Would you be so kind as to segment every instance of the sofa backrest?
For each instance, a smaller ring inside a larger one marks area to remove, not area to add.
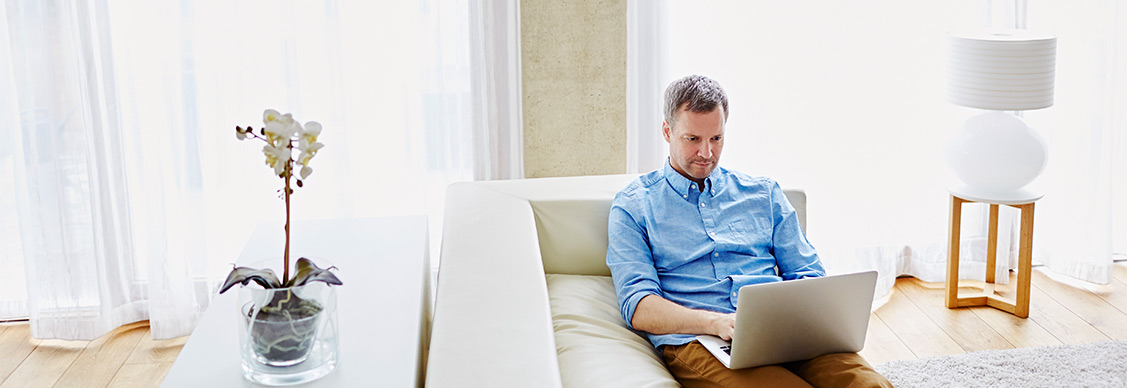
[[[610,272],[605,263],[605,256],[608,243],[607,228],[610,207],[616,193],[636,178],[637,174],[527,179],[504,181],[476,182],[504,194],[525,200],[531,208],[534,217],[540,251],[545,273],[610,276]],[[805,229],[806,196],[803,190],[784,189],[784,193],[795,208],[800,223]]]

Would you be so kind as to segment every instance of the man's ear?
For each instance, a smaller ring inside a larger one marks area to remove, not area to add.
[[[671,143],[671,129],[667,121],[663,120],[662,125],[662,133],[664,138],[667,143]]]

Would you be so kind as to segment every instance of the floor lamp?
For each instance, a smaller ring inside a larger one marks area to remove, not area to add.
[[[949,308],[985,305],[1003,310],[1022,318],[1028,318],[1032,261],[1034,203],[1043,195],[1024,188],[1043,171],[1047,161],[1047,148],[1044,140],[1019,117],[1021,111],[1046,108],[1053,105],[1056,46],[1056,37],[1026,30],[992,30],[952,33],[949,37],[948,101],[954,104],[988,111],[966,120],[962,130],[948,148],[948,161],[963,184],[950,189],[951,205],[945,304]],[[968,202],[987,203],[990,207],[985,280],[987,284],[980,293],[963,297],[959,295],[959,252],[961,244],[960,226],[962,205]],[[1016,295],[1012,300],[995,293],[995,282],[999,205],[1014,207],[1021,212]]]

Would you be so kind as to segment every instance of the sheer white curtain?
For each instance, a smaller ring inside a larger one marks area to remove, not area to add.
[[[149,319],[156,339],[188,334],[206,307],[216,282],[225,275],[258,222],[284,220],[279,181],[265,166],[260,144],[235,140],[234,125],[261,126],[261,112],[268,107],[291,113],[299,120],[322,122],[324,147],[304,188],[297,189],[293,202],[294,219],[357,217],[431,213],[432,229],[436,230],[446,183],[471,178],[474,166],[463,158],[472,149],[467,3],[450,0],[403,2],[303,1],[184,1],[174,7],[148,2],[48,2],[6,1],[0,17],[0,150],[0,308],[0,317],[30,316],[33,335],[39,338],[91,339],[127,322]]]
[[[627,4],[627,105],[627,173],[644,173],[661,168],[668,150],[660,131],[664,116],[661,97],[668,82],[665,78],[666,68],[666,25],[668,21],[666,14],[666,7],[647,0],[629,0]]]
[[[1050,31],[1058,35],[1057,76],[1054,107],[1026,113],[1026,118],[1045,138],[1049,148],[1049,163],[1039,181],[1047,196],[1037,204],[1034,260],[1042,262],[1053,271],[1095,283],[1106,284],[1111,281],[1111,256],[1127,254],[1127,157],[1127,77],[1127,8],[1119,1],[1107,0],[1085,2],[1083,7],[1044,0],[1029,0],[1027,7],[1027,24],[1029,28]]]
[[[9,184],[3,185],[4,199],[0,204],[6,231],[2,238],[6,249],[0,253],[5,269],[4,317],[22,313],[36,318],[31,325],[32,334],[39,337],[91,338],[118,325],[113,322],[128,322],[144,319],[145,291],[135,286],[144,275],[132,265],[137,253],[128,247],[136,240],[129,222],[128,193],[120,189],[127,173],[122,163],[124,133],[113,129],[121,126],[111,52],[106,4],[93,2],[7,2],[4,11],[5,73],[0,75],[5,83],[3,141],[0,161]],[[25,292],[8,293],[26,284]],[[9,299],[9,294],[23,299]]]
[[[943,149],[965,118],[978,112],[945,102],[946,33],[953,29],[984,26],[999,16],[999,3],[930,1],[910,2],[888,0],[857,2],[654,2],[646,5],[666,8],[665,35],[644,35],[630,44],[648,45],[664,36],[665,55],[641,59],[664,62],[661,85],[687,74],[703,74],[717,79],[728,91],[732,108],[723,163],[727,168],[775,178],[784,186],[805,187],[810,197],[810,235],[832,273],[878,268],[881,288],[890,289],[896,275],[911,274],[928,281],[942,281],[945,271],[948,200],[945,188],[956,180],[946,165]],[[1074,8],[1045,2],[1030,2],[1028,26],[1059,34],[1056,107],[1025,113],[1028,122],[1046,136],[1050,149],[1049,169],[1037,180],[1047,196],[1037,204],[1034,260],[1089,281],[1107,283],[1113,235],[1121,245],[1124,233],[1112,234],[1112,213],[1125,205],[1124,192],[1111,190],[1125,172],[1114,155],[1124,153],[1122,113],[1110,108],[1123,100],[1122,60],[1113,58],[1127,45],[1116,19],[1123,11],[1111,0]],[[963,213],[963,274],[982,274],[985,257],[985,206],[973,205]],[[999,258],[1013,262],[1016,251],[1016,211],[1003,211]],[[630,110],[662,98],[658,95],[640,95],[628,104]],[[659,127],[629,129],[658,132]]]
[[[514,179],[523,178],[521,85],[520,46],[520,13],[518,0],[499,0],[495,1],[470,1],[470,48],[472,105],[474,139],[475,143],[471,162],[474,166],[474,180]]]

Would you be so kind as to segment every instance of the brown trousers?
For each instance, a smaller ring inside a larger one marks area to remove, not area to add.
[[[877,372],[857,353],[840,353],[824,355],[810,360],[792,362],[783,364],[733,370],[726,367],[698,342],[694,341],[687,344],[674,346],[668,345],[664,347],[663,356],[669,370],[681,385],[689,388],[702,387],[863,387],[892,387],[891,382]]]

